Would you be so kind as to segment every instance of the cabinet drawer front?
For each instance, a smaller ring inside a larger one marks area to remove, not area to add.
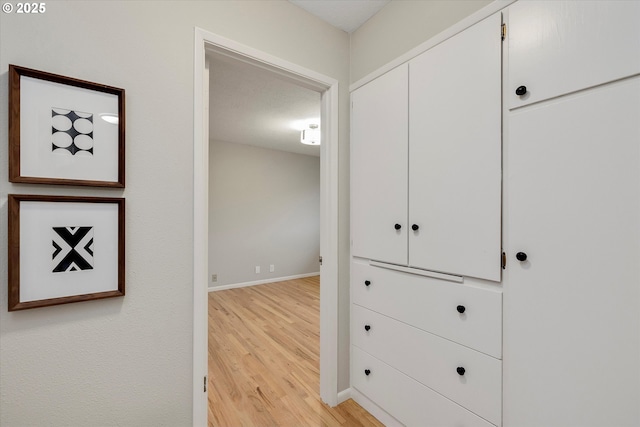
[[[467,346],[497,358],[501,358],[502,350],[502,293],[458,284],[452,282],[369,266],[366,262],[356,260],[352,261],[351,279],[352,302],[437,335]],[[465,311],[459,314],[458,308]]]
[[[411,427],[437,426],[442,427],[474,427],[492,427],[490,423],[414,380],[360,349],[352,345],[352,372],[351,377],[353,386],[406,426]]]
[[[352,344],[459,404],[495,424],[499,424],[501,417],[501,361],[486,355],[359,306],[352,305],[351,318],[352,329],[351,334]]]

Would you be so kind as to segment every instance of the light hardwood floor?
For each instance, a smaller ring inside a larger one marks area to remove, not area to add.
[[[338,426],[383,426],[351,399],[334,408],[326,406],[319,397],[319,277],[307,278],[209,293],[208,311],[209,325],[209,427],[275,427]]]

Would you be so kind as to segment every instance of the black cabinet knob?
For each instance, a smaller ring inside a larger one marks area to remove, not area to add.
[[[366,376],[370,375],[371,372],[370,369],[365,369],[364,371],[365,375],[368,375]]]
[[[527,89],[526,86],[520,86],[515,90],[516,95],[521,96],[526,94],[527,93]]]
[[[365,283],[364,281],[365,286],[370,286],[371,282],[369,280],[365,280]]]
[[[399,230],[401,229],[401,225],[397,223],[396,222],[395,227],[394,225],[395,230]]]
[[[457,369],[456,370],[459,375],[462,376],[464,375],[466,371],[464,367],[457,367]]]
[[[526,261],[527,259],[527,254],[523,252],[518,252],[516,255],[516,259],[519,261]]]
[[[365,325],[364,327],[365,331],[369,331],[371,328],[371,326],[369,325]]]
[[[415,231],[419,230],[419,225],[415,224],[413,224],[411,228],[412,228],[413,231]]]
[[[466,310],[465,306],[462,305],[458,305],[457,307],[457,311],[461,314],[465,312]]]

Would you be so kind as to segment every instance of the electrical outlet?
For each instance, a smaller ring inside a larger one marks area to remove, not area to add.
[[[217,274],[212,274],[211,279],[212,282],[217,282]]]
[[[258,274],[260,273],[260,266],[255,266],[255,273]]]
[[[275,270],[275,266],[272,264],[271,263],[269,271],[272,272],[276,271]]]

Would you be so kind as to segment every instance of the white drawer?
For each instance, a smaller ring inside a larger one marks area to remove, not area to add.
[[[356,347],[352,346],[351,356],[352,360],[351,382],[354,387],[407,427],[492,427],[493,425],[462,407]]]
[[[351,292],[352,302],[437,335],[470,347],[497,358],[502,358],[502,292],[472,287],[448,281],[375,267],[363,261],[353,260],[351,267]],[[465,311],[460,314],[457,307]]]
[[[502,364],[500,360],[390,318],[357,305],[352,305],[351,318],[352,329],[351,334],[352,344],[443,395],[458,403],[478,415],[497,425],[501,424],[501,368]]]

